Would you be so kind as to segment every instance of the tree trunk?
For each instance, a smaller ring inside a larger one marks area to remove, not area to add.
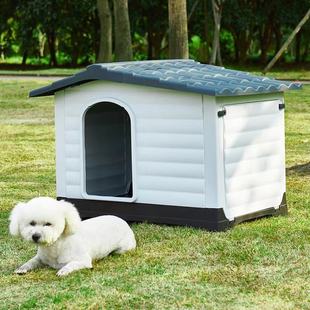
[[[281,48],[282,36],[281,29],[280,25],[276,25],[274,28],[275,40],[275,51],[277,51]]]
[[[216,64],[216,59],[218,59],[219,64],[222,65],[222,61],[220,51],[220,34],[221,20],[222,6],[223,0],[212,0],[212,5],[214,20],[214,34],[212,48],[212,52],[210,60],[211,65],[212,64]]]
[[[28,51],[26,50],[25,49],[23,53],[22,64],[23,66],[27,64],[26,63],[28,55]]]
[[[205,0],[203,1],[204,19],[204,25],[203,40],[205,43],[205,54],[203,58],[204,62],[207,62],[209,58],[209,45],[208,28],[208,11],[207,0]]]
[[[154,32],[153,32],[151,28],[149,28],[148,33],[147,39],[148,41],[148,59],[150,60],[155,59],[159,59],[160,57],[161,47],[162,37],[162,33]]]
[[[305,38],[304,49],[304,51],[302,56],[302,60],[304,63],[307,59],[309,51],[309,40]]]
[[[169,59],[189,59],[188,42],[188,36],[187,17],[186,4],[186,0],[168,0],[169,27]]]
[[[153,22],[151,17],[150,14],[147,18],[147,33],[148,51],[148,57],[146,57],[150,60],[154,59],[154,34],[155,32],[153,30]]]
[[[270,46],[272,36],[272,32],[273,24],[272,26],[273,18],[269,18],[266,23],[267,24],[263,25],[260,33],[260,41],[261,53],[260,60],[262,64],[264,64],[268,61],[267,56],[268,50]]]
[[[114,19],[115,25],[114,29],[115,37],[115,55],[116,61],[132,60],[133,56],[132,49],[132,44],[131,40],[130,27],[128,9],[128,0],[113,0],[114,8]]]
[[[239,49],[239,63],[241,64],[245,64],[247,60],[248,51],[251,43],[250,34],[249,36],[248,31],[244,30],[241,34],[240,36]]]
[[[56,50],[56,36],[54,31],[50,31],[52,32],[47,33],[47,37],[49,49],[50,55],[50,64],[51,66],[55,66],[57,65]]]
[[[97,6],[98,14],[100,25],[100,40],[99,51],[97,59],[97,62],[111,62],[112,60],[112,19],[111,12],[108,0],[97,0]]]
[[[240,41],[240,35],[236,33],[233,33],[234,43],[234,48],[235,58],[235,62],[238,63],[240,62],[240,47],[239,43]]]
[[[310,16],[310,9],[309,9],[306,14],[299,23],[287,39],[283,45],[274,57],[268,64],[264,69],[263,72],[264,74],[269,71],[272,67],[277,61],[290,44],[296,35],[300,30],[305,23],[306,23]]]
[[[295,49],[295,62],[298,63],[300,62],[301,58],[301,36],[302,32],[298,32],[296,36]]]

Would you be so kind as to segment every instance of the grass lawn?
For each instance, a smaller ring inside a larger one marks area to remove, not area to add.
[[[209,309],[310,309],[310,87],[306,85],[302,91],[291,91],[286,94],[286,138],[288,174],[287,179],[287,195],[289,207],[289,217],[266,218],[241,224],[226,232],[214,233],[192,228],[159,226],[146,224],[134,224],[133,228],[137,236],[138,248],[134,251],[121,256],[114,255],[95,263],[93,270],[84,270],[63,278],[58,278],[54,270],[47,268],[21,276],[12,274],[15,269],[35,254],[35,247],[8,235],[8,220],[9,212],[15,203],[40,195],[55,196],[55,164],[53,106],[53,97],[27,99],[28,90],[48,84],[48,81],[10,81],[0,80],[0,274],[0,309],[142,309],[169,309],[180,308]]]
[[[48,68],[44,69],[28,69],[24,70],[18,69],[11,70],[7,69],[0,69],[0,75],[19,75],[40,76],[69,76],[76,73],[80,71],[85,68]]]
[[[16,75],[45,76],[69,76],[78,72],[85,69],[85,67],[75,68],[42,68],[33,66],[29,66],[24,69],[19,65],[15,65],[7,66],[0,66],[0,75]],[[287,65],[288,66],[276,66],[269,72],[265,75],[268,77],[279,79],[301,80],[305,79],[310,81],[310,70],[309,65],[300,65],[298,68]],[[225,64],[224,67],[243,71],[247,71],[257,75],[262,75],[263,66],[241,66],[235,65],[231,66]]]

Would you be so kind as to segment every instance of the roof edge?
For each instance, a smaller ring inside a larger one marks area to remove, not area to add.
[[[204,65],[193,60],[185,59],[177,59],[173,60],[161,60],[120,62],[89,65],[86,69],[71,76],[54,82],[49,85],[33,90],[29,92],[29,97],[34,97],[54,95],[58,91],[93,81],[101,80],[140,85],[203,94],[213,96],[236,96],[249,95],[263,93],[276,93],[283,92],[289,89],[298,89],[302,88],[302,84],[298,82],[276,80],[271,78],[256,76],[247,72],[238,71],[210,65]]]

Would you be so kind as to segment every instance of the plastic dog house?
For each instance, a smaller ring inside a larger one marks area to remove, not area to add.
[[[241,221],[268,215],[278,215],[286,212],[285,191],[284,105],[283,90],[301,88],[300,84],[280,81],[214,66],[206,65],[190,60],[167,60],[90,65],[86,70],[42,88],[30,91],[30,97],[55,95],[56,110],[56,163],[57,197],[74,203],[83,217],[91,217],[106,214],[114,214],[130,221],[141,221],[202,227],[212,230],[223,230]]]

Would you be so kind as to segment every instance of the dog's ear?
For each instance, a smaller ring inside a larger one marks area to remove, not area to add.
[[[81,223],[81,219],[77,210],[74,206],[74,205],[70,203],[63,200],[62,200],[58,202],[63,209],[65,220],[65,228],[63,233],[64,235],[68,235],[73,234],[78,231],[79,228]]]
[[[14,236],[18,236],[20,235],[19,222],[21,210],[26,204],[24,203],[18,203],[13,209],[11,212],[9,219],[10,222],[9,227],[10,234]]]

